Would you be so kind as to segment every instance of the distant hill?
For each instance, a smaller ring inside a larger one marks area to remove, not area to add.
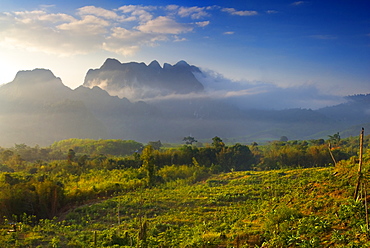
[[[272,140],[276,140],[285,135],[290,139],[301,139],[324,138],[337,132],[342,132],[343,137],[357,133],[357,125],[367,126],[366,123],[370,123],[370,95],[349,96],[346,103],[317,110],[304,109],[268,110],[250,109],[242,110],[231,103],[205,96],[203,85],[195,78],[193,73],[202,73],[199,68],[181,61],[174,65],[165,64],[163,68],[155,61],[147,65],[135,62],[123,64],[113,59],[109,59],[98,69],[92,69],[87,73],[84,85],[73,90],[67,87],[50,70],[40,69],[18,72],[13,81],[0,87],[0,146],[12,146],[17,143],[48,145],[58,140],[72,138],[111,139],[128,139],[143,142],[160,140],[164,142],[181,142],[183,137],[190,135],[207,142],[216,135],[230,141],[247,143]],[[146,98],[145,102],[114,96],[114,92],[120,92],[131,98],[142,97]]]
[[[155,97],[159,95],[180,94],[185,94],[193,92],[198,92],[204,90],[203,86],[195,77],[193,72],[201,72],[198,68],[190,65],[184,61],[181,61],[174,65],[166,64],[165,63],[163,69],[157,61],[152,61],[148,66],[143,63],[138,63],[134,62],[128,63],[121,63],[115,59],[107,59],[99,69],[90,69],[85,78],[83,86],[91,88],[95,86],[98,86],[113,95],[124,96],[134,100],[139,99]]]
[[[347,102],[335,106],[327,107],[318,110],[317,112],[321,113],[335,120],[346,124],[347,125],[355,125],[359,123],[370,123],[370,94],[358,94],[360,95],[346,96]]]
[[[74,92],[62,84],[61,80],[53,75],[51,71],[42,69],[36,69],[32,71],[20,71],[12,82],[0,87],[0,132],[1,130],[0,144],[9,146],[18,143],[37,144],[44,145],[57,140],[64,139],[68,137],[93,138],[106,138],[106,128],[100,122],[86,107],[83,102],[74,100],[68,97]]]

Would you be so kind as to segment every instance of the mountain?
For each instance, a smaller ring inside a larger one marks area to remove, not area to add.
[[[83,86],[91,88],[95,86],[98,86],[113,95],[124,96],[134,100],[155,97],[159,95],[184,94],[195,92],[200,92],[204,90],[203,86],[196,78],[193,73],[196,72],[200,72],[199,68],[190,65],[184,61],[181,61],[174,65],[166,64],[162,68],[157,61],[153,61],[148,65],[141,63],[132,62],[130,63],[121,63],[115,59],[107,59],[99,69],[90,69],[85,78]]]
[[[49,70],[41,69],[35,69],[31,71],[19,71],[14,79],[11,83],[3,85],[0,89],[1,89],[1,99],[6,102],[17,102],[21,101],[26,104],[32,105],[47,101],[58,101],[64,98],[69,94],[72,90],[63,84],[60,78],[55,77],[53,73]]]
[[[360,94],[358,95],[346,96],[347,102],[337,105],[323,108],[318,110],[318,112],[323,114],[339,122],[341,122],[347,125],[355,125],[359,123],[370,123],[370,94]]]
[[[132,62],[123,64],[114,59],[107,59],[99,69],[92,69],[87,72],[84,85],[73,90],[64,85],[50,70],[40,69],[18,72],[13,81],[0,87],[0,146],[11,146],[17,143],[48,145],[58,140],[70,138],[80,138],[105,139],[109,138],[128,139],[144,142],[160,140],[164,142],[181,142],[183,137],[190,135],[208,143],[214,135],[221,137],[226,141],[249,143],[273,140],[277,140],[282,136],[286,136],[290,139],[313,139],[324,138],[338,132],[343,132],[343,136],[355,133],[358,125],[367,126],[370,121],[370,95],[349,96],[347,102],[342,104],[317,110],[303,109],[269,110],[251,109],[241,109],[226,101],[212,98],[205,94],[203,85],[194,77],[194,73],[201,74],[201,70],[182,61],[174,65],[165,64],[162,68],[156,60],[148,64]],[[125,93],[124,97],[112,96],[115,92]],[[139,97],[147,99],[144,101],[127,99]]]
[[[0,87],[0,117],[1,145],[14,145],[14,143],[38,144],[42,145],[49,144],[54,141],[70,137],[89,138],[106,138],[106,133],[105,128],[100,122],[86,107],[81,101],[76,101],[68,98],[74,92],[69,88],[62,84],[61,80],[53,75],[52,71],[41,69],[36,69],[31,71],[19,71],[12,82]]]

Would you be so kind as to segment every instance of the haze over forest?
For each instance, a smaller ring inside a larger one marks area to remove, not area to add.
[[[212,82],[217,85],[219,79],[184,61],[180,61],[173,65],[167,63],[162,66],[155,60],[149,64],[134,62],[122,63],[115,59],[107,59],[100,68],[88,70],[83,85],[73,90],[63,84],[62,80],[46,69],[38,69],[18,72],[13,81],[0,87],[0,96],[1,146],[10,146],[16,143],[47,145],[59,140],[70,138],[117,139],[130,139],[142,142],[161,140],[163,142],[182,142],[182,138],[190,135],[207,142],[214,136],[221,136],[225,141],[246,143],[276,140],[283,136],[293,139],[325,138],[329,135],[341,131],[345,136],[358,134],[355,125],[366,125],[370,122],[369,109],[370,95],[362,95],[347,97],[345,103],[315,110],[302,108],[276,109],[262,104],[263,98],[267,99],[268,95],[259,94],[262,99],[252,97],[248,94],[227,94],[223,97],[214,97],[216,90],[209,90]],[[249,101],[249,104],[243,105],[237,103]],[[280,102],[285,102],[290,100],[281,98]]]

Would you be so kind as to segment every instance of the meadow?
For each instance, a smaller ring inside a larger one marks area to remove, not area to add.
[[[364,166],[361,176],[362,182],[357,199],[353,199],[358,177],[358,140],[354,138],[338,140],[333,153],[337,159],[335,166],[323,141],[303,141],[275,142],[260,146],[255,144],[247,146],[227,146],[219,139],[202,148],[187,145],[177,148],[155,150],[150,146],[145,146],[139,154],[121,156],[93,153],[89,154],[79,153],[73,150],[88,151],[69,145],[64,150],[52,149],[40,151],[47,148],[20,146],[1,150],[2,168],[0,184],[1,224],[0,247],[370,247],[369,228],[367,221],[367,196],[366,187],[369,156],[366,152],[368,136],[365,140]],[[248,159],[248,163],[238,162],[240,158]],[[202,159],[199,154],[207,154],[208,159]],[[44,162],[38,156],[49,157]],[[241,163],[244,167],[229,163]],[[22,149],[33,151],[26,154]],[[34,154],[25,161],[26,155]],[[243,155],[237,155],[241,150]]]

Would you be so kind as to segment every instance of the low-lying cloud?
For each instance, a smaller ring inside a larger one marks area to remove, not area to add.
[[[262,82],[251,82],[233,81],[224,77],[223,76],[212,71],[207,71],[196,75],[198,79],[204,86],[208,96],[221,99],[237,105],[240,109],[278,109],[301,108],[307,108],[316,109],[345,102],[344,98],[340,96],[323,94],[313,85],[309,85],[286,87],[280,87],[272,83]]]
[[[132,101],[140,101],[151,102],[180,100],[209,99],[222,101],[229,104],[235,105],[241,109],[272,109],[276,110],[296,108],[313,109],[318,109],[323,107],[336,105],[346,101],[343,97],[339,96],[322,94],[315,85],[309,85],[286,87],[280,87],[272,83],[262,82],[251,82],[233,81],[213,71],[206,70],[201,73],[195,73],[196,78],[204,85],[204,91],[200,92],[185,94],[177,94],[168,90],[163,89],[139,86],[132,87],[128,86],[121,88],[114,89],[111,87],[107,87],[107,82],[91,82],[92,86],[97,86],[108,91],[112,95],[122,98],[127,98]]]

